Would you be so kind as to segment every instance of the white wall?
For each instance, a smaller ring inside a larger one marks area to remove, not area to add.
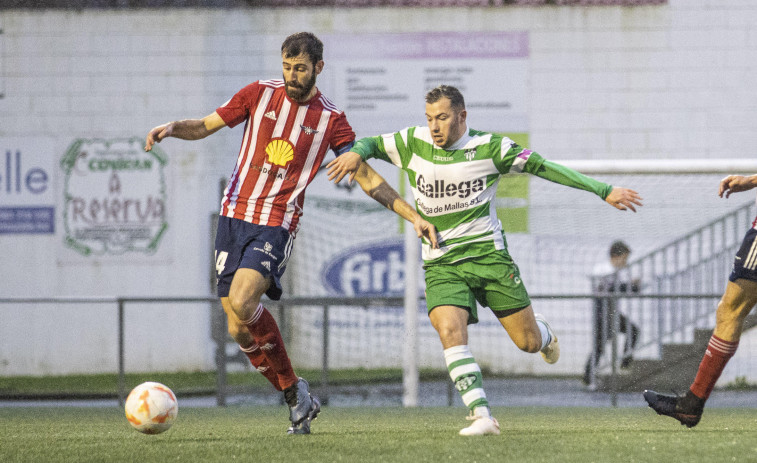
[[[691,158],[752,157],[757,140],[754,120],[757,99],[757,4],[744,0],[672,0],[666,5],[633,8],[611,7],[535,7],[407,9],[282,9],[270,10],[4,11],[0,18],[2,53],[0,135],[4,150],[13,148],[11,140],[43,140],[55,169],[70,142],[78,138],[143,137],[152,126],[174,119],[201,117],[212,111],[244,85],[256,79],[279,77],[278,54],[281,40],[292,31],[310,30],[318,34],[353,32],[357,41],[364,32],[474,31],[527,30],[530,41],[529,121],[531,145],[550,159],[591,158]],[[229,175],[238,149],[241,127],[195,142],[169,140],[160,145],[168,155],[168,229],[157,254],[122,258],[82,258],[63,244],[61,230],[62,174],[53,168],[52,177],[57,219],[55,235],[0,235],[0,296],[46,296],[77,295],[125,296],[208,295],[208,269],[210,264],[209,215],[217,209],[218,179]],[[75,332],[72,314],[58,309],[43,317],[56,317],[52,328],[39,324],[41,306],[0,307],[0,375],[112,370],[111,356],[87,366],[61,359],[49,365],[39,353],[41,344],[52,350]],[[186,369],[211,367],[207,311],[175,307],[180,316],[160,329],[167,364]],[[73,348],[85,353],[114,350],[111,308],[101,309],[108,315],[90,314],[103,336],[81,336]],[[4,192],[0,181],[0,206],[11,205],[18,199]],[[157,367],[145,352],[133,363]],[[507,76],[492,75],[491,85],[507,85]]]

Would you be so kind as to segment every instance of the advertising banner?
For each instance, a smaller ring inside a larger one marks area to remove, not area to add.
[[[164,170],[167,160],[163,152],[156,146],[150,153],[143,150],[143,140],[138,138],[108,140],[96,139],[78,139],[71,144],[60,163],[64,177],[63,225],[66,245],[82,256],[113,256],[154,254],[168,225],[167,216],[166,180]]]
[[[52,174],[55,168],[52,140],[44,137],[38,138],[12,138],[0,139],[0,234],[55,234],[55,200]]]

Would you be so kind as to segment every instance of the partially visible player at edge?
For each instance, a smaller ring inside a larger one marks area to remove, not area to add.
[[[725,291],[716,309],[716,325],[694,380],[686,394],[681,397],[660,394],[651,390],[645,390],[643,395],[648,405],[660,415],[670,416],[689,428],[696,426],[701,418],[705,404],[727,363],[736,352],[742,331],[744,320],[757,303],[757,260],[755,256],[757,252],[757,217],[747,232],[738,251],[735,256],[732,271],[728,279]],[[747,191],[757,187],[757,175],[748,176],[732,175],[721,180],[719,187],[719,196],[728,198],[733,193]]]
[[[557,183],[593,192],[618,209],[635,211],[634,205],[641,206],[641,199],[635,191],[604,184],[565,167],[545,160],[537,153],[523,148],[504,136],[478,131],[467,127],[465,103],[462,94],[454,87],[444,85],[427,92],[426,99],[427,127],[411,127],[397,132],[359,140],[350,152],[329,163],[329,178],[337,183],[349,172],[351,181],[363,160],[374,157],[394,164],[408,173],[418,212],[436,226],[440,234],[439,249],[435,249],[427,242],[423,243],[427,306],[431,323],[439,334],[449,374],[470,413],[473,423],[459,432],[463,436],[499,434],[499,424],[492,416],[482,384],[482,373],[468,346],[467,325],[478,322],[476,302],[491,309],[518,348],[529,353],[540,352],[547,363],[555,363],[559,357],[559,344],[556,336],[544,318],[533,311],[528,294],[520,278],[519,270],[508,253],[504,232],[492,206],[500,177],[508,173],[527,172]]]
[[[147,134],[145,150],[149,151],[155,143],[169,137],[192,140],[205,138],[225,126],[233,127],[245,121],[245,128],[237,162],[225,191],[219,216],[215,250],[219,296],[228,320],[229,332],[252,363],[285,398],[290,410],[289,434],[309,434],[311,422],[320,412],[320,401],[310,394],[308,382],[294,373],[276,321],[260,301],[263,294],[276,301],[283,294],[280,281],[290,254],[302,211],[305,190],[314,178],[329,148],[339,155],[350,150],[354,143],[355,135],[345,116],[315,86],[317,76],[323,69],[323,44],[314,34],[302,32],[287,37],[281,46],[283,79],[257,81],[246,86],[213,113],[201,119],[181,120],[157,126]],[[357,179],[364,191],[376,200],[412,223],[417,233],[436,243],[436,231],[377,174],[369,168],[359,171]]]

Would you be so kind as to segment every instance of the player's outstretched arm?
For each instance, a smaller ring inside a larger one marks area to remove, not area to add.
[[[733,193],[747,191],[757,187],[757,175],[748,176],[734,175],[730,175],[721,180],[719,187],[719,197],[723,198],[723,194],[727,199]]]
[[[636,213],[636,206],[643,206],[641,196],[635,191],[630,189],[618,187],[613,187],[610,193],[606,198],[605,201],[617,209],[625,211],[625,210],[629,209]]]
[[[327,164],[329,181],[333,181],[336,185],[343,179],[345,175],[349,174],[348,183],[351,185],[362,162],[362,159],[359,154],[351,151],[349,151],[339,156]]]
[[[155,143],[160,143],[164,138],[173,137],[188,140],[195,140],[204,138],[214,133],[226,125],[222,118],[215,112],[201,119],[192,119],[176,121],[157,126],[150,130],[146,138],[145,151],[150,151]]]
[[[438,244],[437,231],[434,225],[422,218],[414,208],[403,199],[400,196],[381,176],[366,163],[361,163],[356,172],[355,178],[365,193],[381,204],[393,211],[406,220],[412,223],[418,237],[421,238],[425,237],[431,244],[434,249],[439,248]]]

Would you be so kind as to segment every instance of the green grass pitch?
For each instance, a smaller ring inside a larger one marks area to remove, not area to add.
[[[688,430],[671,419],[657,416],[647,408],[601,408],[495,407],[493,411],[500,422],[501,436],[466,438],[457,435],[458,430],[467,425],[464,408],[358,408],[324,407],[309,436],[289,436],[285,434],[288,414],[286,407],[235,406],[226,408],[180,408],[177,420],[170,430],[160,435],[143,435],[132,429],[118,407],[102,408],[45,407],[35,408],[0,408],[0,462],[223,462],[238,461],[271,463],[276,462],[489,462],[642,462],[757,461],[757,412],[753,409],[708,409],[699,426]]]

